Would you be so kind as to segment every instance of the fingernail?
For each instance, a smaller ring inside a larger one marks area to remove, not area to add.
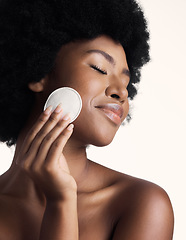
[[[69,113],[67,114],[61,119],[65,120],[69,120],[70,118],[70,114]]]
[[[50,104],[50,106],[46,108],[44,112],[46,115],[50,114],[51,110],[52,110],[52,106]]]
[[[56,113],[58,113],[62,111],[62,104],[59,104],[54,111]]]
[[[72,125],[71,123],[67,128],[67,130],[71,131],[74,127],[73,123]]]

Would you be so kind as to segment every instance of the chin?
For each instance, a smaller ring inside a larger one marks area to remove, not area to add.
[[[98,147],[103,147],[109,145],[112,141],[114,137],[113,135],[113,137],[107,136],[100,137],[102,136],[98,137],[100,138],[92,139],[92,140],[91,144]]]
[[[101,147],[106,146],[110,144],[114,138],[115,135],[117,131],[108,131],[108,129],[107,129],[101,128],[103,129],[97,128],[97,130],[95,130],[95,128],[89,129],[89,131],[82,131],[79,129],[78,129],[75,127],[72,137],[76,139],[78,141],[82,143],[82,145],[93,145],[99,147]]]
[[[92,145],[100,147],[106,146],[110,144],[114,138],[120,126],[114,124],[106,119],[105,118],[89,114],[85,115],[80,115],[80,117],[74,122],[75,128],[74,126],[74,131],[72,135],[72,138],[76,139],[79,143],[85,146],[88,145]],[[92,117],[87,117],[87,116],[91,116]]]

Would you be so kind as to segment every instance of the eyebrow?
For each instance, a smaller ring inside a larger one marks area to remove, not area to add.
[[[101,50],[95,49],[91,49],[93,50],[89,50],[85,53],[98,53],[102,55],[111,65],[115,66],[116,64],[116,63],[112,56],[111,56],[107,53]],[[122,72],[124,74],[130,77],[131,77],[130,71],[126,68],[124,68]]]

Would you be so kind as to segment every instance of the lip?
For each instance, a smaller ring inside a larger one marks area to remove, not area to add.
[[[121,124],[121,121],[124,113],[123,108],[118,104],[112,103],[109,103],[101,105],[94,107],[97,108],[103,112],[109,119],[117,125]]]

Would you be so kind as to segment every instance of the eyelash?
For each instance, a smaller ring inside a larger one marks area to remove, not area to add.
[[[90,65],[93,69],[105,75],[107,75],[107,72],[106,71],[101,69],[96,65]]]

